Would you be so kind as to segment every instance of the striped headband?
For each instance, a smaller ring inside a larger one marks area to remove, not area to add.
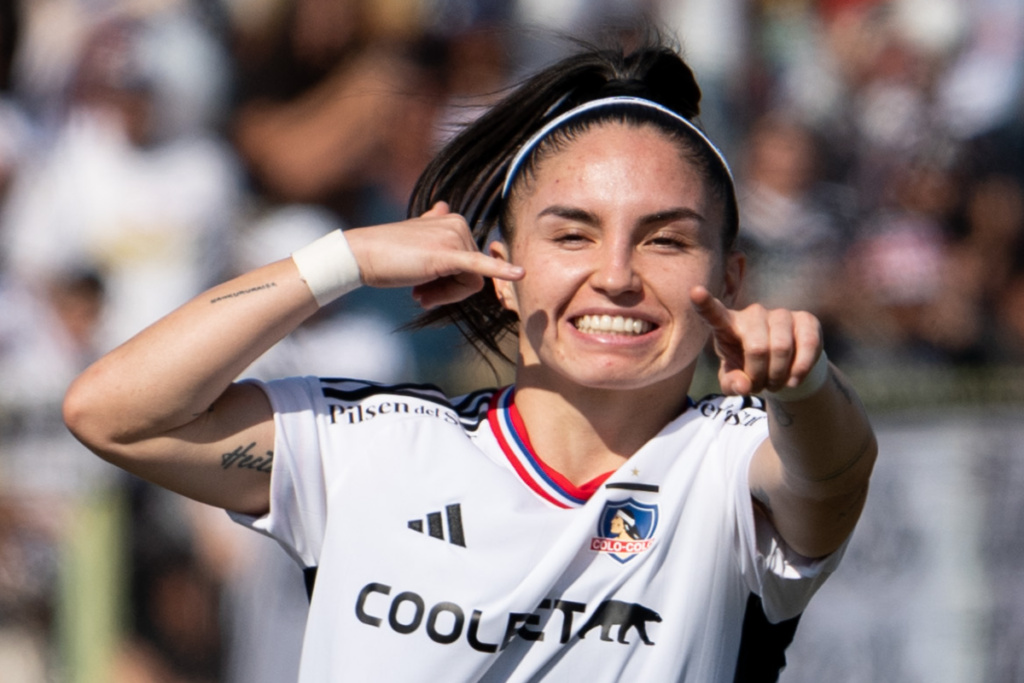
[[[626,105],[654,110],[672,119],[703,141],[721,163],[727,174],[731,184],[733,180],[732,172],[723,154],[699,128],[685,117],[655,102],[641,98],[629,96],[615,96],[590,101],[576,107],[551,120],[533,135],[522,145],[513,158],[507,170],[501,194],[504,199],[527,157],[542,140],[566,122],[587,112],[601,108]]]

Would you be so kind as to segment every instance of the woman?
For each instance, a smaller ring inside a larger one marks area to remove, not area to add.
[[[235,513],[237,519],[277,538],[316,579],[299,680],[450,681],[730,681],[752,667],[748,659],[737,668],[748,605],[775,624],[795,618],[835,564],[862,508],[877,447],[863,410],[846,381],[824,358],[819,323],[809,314],[756,307],[731,311],[745,266],[734,247],[738,222],[729,166],[694,123],[700,95],[690,70],[673,51],[655,45],[630,54],[591,50],[538,73],[453,141],[425,172],[414,194],[410,221],[330,234],[292,256],[209,290],[96,363],[69,389],[64,414],[72,431],[98,454],[151,481]],[[506,329],[518,335],[515,386],[449,399],[432,387],[298,377],[265,385],[232,382],[248,364],[327,302],[358,286],[409,286],[432,320],[453,319],[476,344],[495,348]],[[720,358],[723,395],[694,402],[686,394],[710,333]],[[615,538],[610,523],[621,511],[633,521],[630,541]],[[353,519],[370,534],[350,534]]]

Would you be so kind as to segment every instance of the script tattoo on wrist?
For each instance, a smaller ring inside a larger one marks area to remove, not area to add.
[[[251,453],[252,449],[257,445],[255,441],[246,446],[239,446],[233,451],[221,455],[222,460],[221,463],[222,469],[227,470],[232,468],[239,469],[248,469],[270,474],[272,470],[273,460],[274,455],[272,451],[266,451],[264,456],[256,456]]]
[[[210,300],[210,304],[215,304],[221,301],[232,299],[252,293],[277,287],[276,282],[269,282],[264,284],[216,297]]]

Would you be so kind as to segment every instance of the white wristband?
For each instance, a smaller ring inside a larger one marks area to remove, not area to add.
[[[299,271],[301,277],[306,283],[320,308],[362,285],[360,271],[354,255],[342,231],[335,230],[292,253],[292,259]]]
[[[823,387],[830,375],[829,364],[826,354],[823,350],[815,364],[805,378],[796,387],[787,387],[775,392],[768,391],[764,392],[766,397],[770,399],[785,402],[791,402],[800,401],[810,397]]]

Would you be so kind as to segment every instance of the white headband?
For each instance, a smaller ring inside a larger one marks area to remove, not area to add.
[[[722,164],[731,182],[733,179],[731,170],[723,154],[699,128],[683,116],[655,102],[641,98],[629,96],[615,96],[589,101],[562,114],[550,121],[526,141],[519,149],[509,165],[501,193],[502,198],[506,197],[509,190],[525,159],[544,138],[567,121],[589,111],[603,107],[627,105],[652,109],[668,116],[693,133],[706,144]]]

